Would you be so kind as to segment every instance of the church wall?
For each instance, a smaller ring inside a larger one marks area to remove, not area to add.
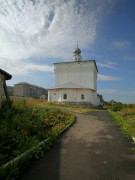
[[[55,78],[56,86],[63,84],[65,84],[71,82],[84,86],[88,88],[96,90],[97,73],[94,62],[89,61],[83,61],[79,62],[63,63],[55,64]]]
[[[68,62],[54,63],[55,79],[55,85],[58,86],[64,84],[70,83],[71,82],[77,84],[81,86],[86,87],[85,89],[78,89],[72,88],[74,89],[69,88],[65,89],[53,89],[49,90],[48,95],[48,100],[51,102],[71,103],[84,104],[89,104],[98,105],[100,101],[97,95],[97,70],[94,59],[90,61],[84,61]],[[67,93],[67,99],[64,99],[63,97],[65,92],[66,95]],[[81,98],[82,96],[83,94],[85,98],[83,99]]]
[[[78,84],[82,85],[81,84],[80,73],[77,73],[79,72],[75,69],[71,69],[73,68],[69,69],[69,78],[68,82],[72,82]]]
[[[96,69],[94,69],[94,73],[93,80],[95,82],[97,82],[97,74]],[[94,88],[96,92],[97,90],[97,83],[94,83]]]
[[[93,72],[92,72],[87,69],[85,71],[81,72],[81,85],[82,85],[89,88],[94,89],[94,85],[93,76]]]
[[[87,89],[51,89],[53,90],[49,90],[48,95],[48,101],[51,102],[68,103],[72,103],[85,104],[89,104],[98,105],[97,98],[97,93],[91,90]],[[67,94],[67,99],[64,99],[64,94]],[[84,95],[84,99],[81,99],[81,95]]]

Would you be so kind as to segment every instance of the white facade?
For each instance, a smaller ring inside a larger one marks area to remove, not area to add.
[[[85,105],[92,106],[90,105],[96,106],[100,104],[100,99],[97,95],[97,73],[98,71],[95,60],[93,60],[81,61],[81,50],[77,47],[74,51],[74,62],[68,62],[54,63],[55,81],[55,87],[48,90],[48,101],[51,102],[64,103],[68,104],[68,103],[72,104]]]
[[[37,86],[24,82],[20,82],[20,83],[14,85],[14,96],[25,97],[41,98],[39,97],[42,95],[44,95],[47,99],[47,89]]]
[[[91,60],[91,61],[67,62],[58,63],[54,63],[55,79],[55,84],[56,86],[67,83],[72,82],[86,87],[92,89],[96,91],[97,89],[97,68],[96,64],[94,60]]]
[[[99,98],[97,98],[97,94],[93,91],[88,89],[55,89],[53,90],[49,90],[48,97],[49,102],[68,103],[72,104],[85,105],[93,105],[95,106],[99,104]],[[67,94],[67,98],[65,100],[64,95]]]

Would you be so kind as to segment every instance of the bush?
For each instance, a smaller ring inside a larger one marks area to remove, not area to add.
[[[111,110],[117,112],[117,111],[121,111],[123,109],[124,105],[121,103],[117,103],[113,105],[112,104]]]

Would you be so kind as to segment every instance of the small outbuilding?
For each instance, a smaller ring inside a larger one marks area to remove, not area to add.
[[[12,77],[12,75],[11,75],[5,71],[1,69],[0,70],[0,105],[1,107],[2,97],[5,92],[5,95],[7,99],[8,103],[10,101],[9,98],[9,97],[6,84],[6,80],[10,80]]]

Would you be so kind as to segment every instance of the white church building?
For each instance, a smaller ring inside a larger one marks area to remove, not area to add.
[[[87,106],[98,106],[100,103],[100,99],[98,95],[97,94],[97,75],[98,71],[97,66],[95,60],[88,60],[82,61],[81,58],[81,51],[78,47],[78,44],[77,47],[74,51],[74,60],[71,62],[66,62],[54,63],[55,79],[55,87],[48,89],[48,101],[51,102],[61,103],[68,104],[73,104]]]

